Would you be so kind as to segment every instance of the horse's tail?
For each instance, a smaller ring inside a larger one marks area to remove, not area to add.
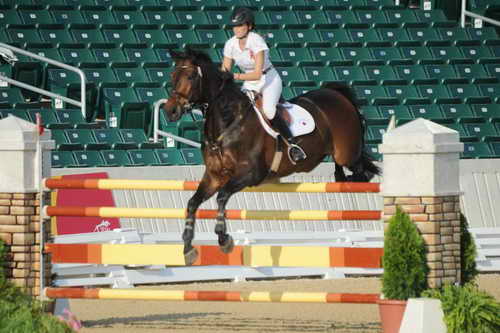
[[[334,90],[341,93],[344,96],[353,104],[358,114],[360,120],[361,132],[361,153],[360,157],[353,167],[354,171],[353,180],[364,181],[369,181],[375,175],[381,175],[381,169],[374,164],[374,159],[365,149],[365,143],[366,121],[364,115],[360,111],[360,105],[358,101],[354,90],[344,84],[333,82],[323,84],[323,88]]]

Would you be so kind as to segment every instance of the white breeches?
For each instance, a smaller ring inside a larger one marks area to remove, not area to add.
[[[268,119],[273,119],[276,113],[276,105],[278,104],[282,91],[282,81],[276,69],[272,68],[265,74],[263,74],[261,80],[257,81],[245,81],[242,88],[256,91],[261,92],[263,96],[263,109],[265,114]]]

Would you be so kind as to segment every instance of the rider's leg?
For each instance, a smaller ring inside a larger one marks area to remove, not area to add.
[[[289,153],[291,158],[293,162],[297,162],[303,160],[307,157],[305,153],[301,147],[297,143],[295,138],[292,134],[288,125],[284,119],[276,115],[271,121],[271,123],[275,129],[277,129],[282,137],[289,143]]]

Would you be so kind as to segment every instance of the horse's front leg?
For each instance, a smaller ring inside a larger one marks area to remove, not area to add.
[[[218,236],[218,241],[221,251],[225,253],[229,253],[233,251],[234,245],[234,241],[232,237],[227,232],[226,218],[225,217],[226,205],[230,197],[235,193],[240,191],[247,186],[246,180],[249,180],[250,177],[246,177],[238,181],[231,181],[229,182],[219,190],[217,198],[218,209],[217,220],[215,228],[215,232]]]
[[[184,254],[186,265],[192,265],[196,260],[198,256],[198,252],[192,245],[192,241],[194,238],[195,225],[196,219],[195,215],[197,210],[202,203],[207,200],[216,192],[218,188],[215,182],[210,181],[209,177],[205,174],[195,194],[189,199],[188,203],[186,220],[182,238],[184,242]]]

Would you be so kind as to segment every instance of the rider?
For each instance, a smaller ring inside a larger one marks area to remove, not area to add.
[[[231,15],[231,24],[233,28],[234,36],[225,43],[223,57],[222,71],[231,71],[234,62],[245,73],[234,73],[234,79],[244,81],[243,88],[246,89],[261,92],[263,97],[263,109],[265,114],[272,124],[289,143],[289,155],[294,163],[305,159],[306,155],[300,146],[298,146],[286,122],[280,116],[276,116],[276,107],[281,95],[282,89],[282,81],[279,74],[273,66],[269,58],[269,49],[263,38],[258,34],[253,31],[255,24],[253,12],[247,8],[236,8]]]

